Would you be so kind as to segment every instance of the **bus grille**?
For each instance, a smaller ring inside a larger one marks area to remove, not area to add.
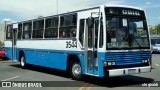
[[[106,60],[109,61],[116,61],[116,65],[124,65],[135,64],[139,64],[143,61],[141,60],[146,60],[150,59],[150,56],[151,58],[150,52],[107,52],[106,56]]]

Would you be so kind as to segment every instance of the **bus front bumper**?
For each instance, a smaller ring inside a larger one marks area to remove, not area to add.
[[[108,73],[107,73],[109,77],[119,76],[131,74],[136,74],[140,73],[151,72],[151,66],[147,66],[143,67],[139,67],[129,68],[118,69],[108,70]]]

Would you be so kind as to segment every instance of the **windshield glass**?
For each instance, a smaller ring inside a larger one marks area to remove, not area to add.
[[[106,17],[107,39],[107,48],[110,49],[134,49],[138,48],[140,49],[149,48],[149,41],[148,34],[147,25],[145,20],[137,17],[136,18],[130,17],[126,18],[126,17],[111,16],[109,17],[110,16]]]

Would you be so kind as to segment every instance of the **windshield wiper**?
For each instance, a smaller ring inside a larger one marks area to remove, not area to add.
[[[139,48],[143,48],[142,47],[137,40],[134,35],[128,34],[130,35],[126,35],[126,38],[125,36],[124,41],[128,39],[128,43],[130,47],[133,45],[133,41],[131,40],[135,40],[135,41],[139,47]],[[123,42],[120,46],[119,48],[122,48],[125,44],[127,42]],[[134,37],[133,38],[133,39],[130,38]]]
[[[133,39],[135,40],[141,50],[142,47],[137,40],[133,34]]]
[[[119,48],[119,49],[123,47],[124,46],[126,42],[122,42],[122,43]],[[128,39],[128,35],[125,35],[124,39],[122,40],[125,41]]]

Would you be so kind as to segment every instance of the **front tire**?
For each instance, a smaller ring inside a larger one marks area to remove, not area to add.
[[[26,61],[25,56],[26,55],[22,54],[20,60],[20,64],[23,69],[26,68]]]
[[[82,79],[83,75],[82,76],[82,71],[81,64],[78,62],[71,62],[70,66],[70,70],[68,71],[70,71],[70,75],[73,79],[80,80]]]

